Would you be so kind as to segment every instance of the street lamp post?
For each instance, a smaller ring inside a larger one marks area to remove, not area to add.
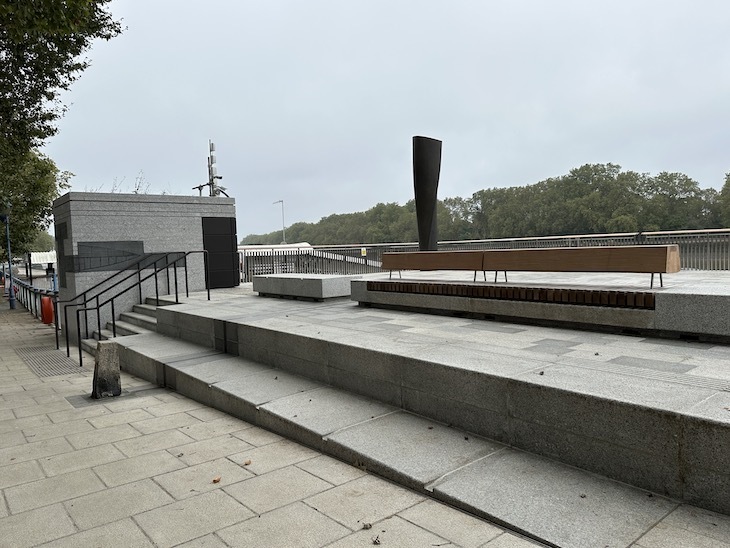
[[[285,226],[284,215],[284,199],[276,201],[271,205],[279,204],[280,203],[281,204],[282,224],[282,244],[286,244]]]
[[[0,213],[0,221],[5,222],[7,246],[8,260],[8,264],[9,268],[8,273],[8,278],[6,281],[6,286],[8,290],[8,300],[10,309],[16,309],[16,303],[13,285],[12,270],[12,258],[9,225],[9,208],[4,213]]]

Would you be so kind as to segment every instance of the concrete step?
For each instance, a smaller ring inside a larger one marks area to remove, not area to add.
[[[149,304],[138,304],[133,306],[133,312],[149,316],[149,317],[156,318],[156,314],[157,306]]]
[[[473,324],[468,320],[347,308],[345,304],[262,303],[248,297],[235,302],[226,301],[218,305],[194,303],[158,310],[158,333],[241,357],[375,400],[474,433],[488,439],[647,490],[712,510],[730,514],[730,454],[720,448],[730,446],[730,380],[683,373],[685,364],[651,360],[663,347],[637,358],[622,357],[619,346],[603,345],[580,334],[582,350],[571,357],[563,357],[574,345],[571,332],[539,330],[535,345],[508,339],[515,347],[491,347],[488,341],[502,333],[526,336],[523,329],[487,322]],[[704,359],[713,367],[727,364],[727,348],[709,349]],[[605,350],[619,357],[608,360],[598,355]],[[621,344],[637,344],[627,337]]]
[[[153,330],[147,329],[126,321],[121,320],[117,320],[115,323],[117,336],[126,336],[154,332]],[[106,331],[110,332],[110,339],[113,327],[111,322],[107,322]]]
[[[145,314],[134,312],[125,312],[119,315],[119,319],[124,322],[137,326],[150,331],[156,331],[157,319]]]
[[[174,304],[176,304],[174,296],[160,296],[158,300],[153,297],[149,297],[145,298],[145,304],[155,306],[155,307],[168,306]]]
[[[629,546],[681,503],[674,500],[540,456],[521,451],[510,446],[378,400],[359,395],[246,358],[234,356],[182,340],[153,333],[117,339],[122,370],[168,387],[200,402],[314,448],[507,527],[546,544],[565,548],[593,546]]]
[[[91,338],[87,339],[81,339],[81,347],[83,351],[90,354],[95,357],[96,353],[96,350],[98,339],[96,338]]]

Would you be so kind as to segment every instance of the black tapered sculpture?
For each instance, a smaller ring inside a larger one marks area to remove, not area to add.
[[[413,136],[413,167],[416,213],[418,229],[419,247],[420,251],[436,251],[438,239],[436,214],[437,210],[437,193],[440,171],[442,142],[428,137]]]

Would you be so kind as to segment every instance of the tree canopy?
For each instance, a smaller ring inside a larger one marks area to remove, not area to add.
[[[52,161],[37,152],[42,143],[57,132],[56,123],[65,110],[60,97],[90,64],[84,56],[95,39],[109,40],[121,32],[121,26],[106,9],[111,0],[0,0],[0,208],[11,208],[11,238],[14,251],[25,252],[39,230],[47,228],[53,200],[68,181],[69,172],[60,173]]]
[[[57,132],[55,123],[64,111],[58,94],[67,89],[90,64],[83,56],[96,38],[110,40],[121,32],[120,23],[113,20],[111,14],[105,9],[110,0],[0,0],[0,132],[0,150],[5,156],[13,154],[22,155]]]
[[[438,201],[437,219],[440,240],[455,240],[599,233],[716,228],[730,225],[730,174],[726,174],[724,187],[720,193],[713,189],[701,189],[696,181],[681,173],[662,172],[654,176],[648,174],[622,170],[619,165],[610,164],[587,164],[571,170],[568,174],[520,187],[482,189],[476,192],[469,198],[453,197]],[[297,223],[287,228],[287,239],[291,242],[305,241],[314,244],[412,242],[417,240],[414,202],[410,201],[402,206],[395,203],[379,204],[364,212],[325,217],[317,223]],[[272,244],[281,242],[281,235],[279,231],[262,235],[250,235],[243,238],[241,244]]]
[[[3,203],[0,203],[0,209],[5,209],[9,212],[12,253],[19,255],[31,250],[39,232],[47,230],[52,210],[52,202],[59,195],[59,191],[68,188],[69,172],[60,172],[50,159],[34,151],[30,151],[25,155],[12,172],[0,172],[0,195]],[[1,245],[2,257],[6,257],[5,245]]]

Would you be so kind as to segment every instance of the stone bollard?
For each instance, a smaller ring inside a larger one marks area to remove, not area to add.
[[[107,341],[98,341],[95,359],[95,366],[92,391],[91,397],[95,399],[117,396],[121,395],[120,366],[118,352],[118,346],[115,341],[109,340]]]

